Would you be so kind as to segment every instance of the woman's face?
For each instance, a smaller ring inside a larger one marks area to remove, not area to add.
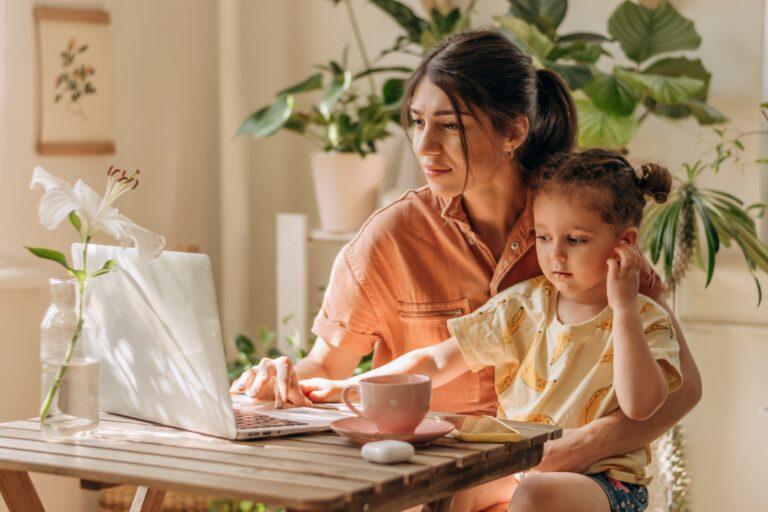
[[[455,196],[487,182],[496,172],[508,172],[512,163],[508,153],[522,143],[519,137],[506,137],[492,129],[489,117],[479,111],[472,116],[458,98],[468,146],[471,171],[467,179],[468,172],[462,150],[458,121],[451,102],[444,91],[425,78],[417,86],[410,106],[412,147],[431,188],[438,195],[446,198]]]

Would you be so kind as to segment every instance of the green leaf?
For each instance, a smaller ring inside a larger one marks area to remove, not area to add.
[[[70,222],[76,230],[80,233],[81,227],[82,226],[81,221],[75,210],[74,210],[69,213],[68,217]]]
[[[723,114],[711,106],[698,100],[689,100],[681,104],[688,108],[696,119],[702,125],[719,124],[727,122],[728,118]]]
[[[497,16],[493,18],[496,23],[510,35],[514,42],[518,44],[525,51],[536,56],[540,59],[546,59],[548,55],[555,47],[554,42],[541,32],[533,25],[527,23],[521,19],[509,16]]]
[[[347,70],[342,73],[335,76],[323,100],[319,105],[319,109],[320,111],[326,119],[330,119],[330,114],[331,110],[343,95],[350,87],[352,82],[352,76],[351,71]]]
[[[278,96],[283,95],[290,95],[302,93],[320,89],[322,88],[322,80],[323,76],[322,73],[316,73],[303,81],[287,88],[277,93]]]
[[[85,281],[87,277],[87,275],[85,271],[84,270],[80,270],[68,269],[67,272],[70,276],[76,279],[81,282]]]
[[[370,68],[358,73],[353,76],[353,81],[367,76],[372,74],[393,72],[397,72],[409,74],[413,72],[413,68],[409,67],[401,66],[391,66],[389,67],[376,67]]]
[[[110,259],[105,261],[101,268],[91,274],[90,277],[93,278],[110,272],[116,268],[117,263],[114,259]]]
[[[246,335],[241,334],[236,337],[235,342],[236,347],[238,351],[247,355],[254,354],[255,348],[253,343]]]
[[[275,133],[283,127],[290,117],[294,107],[295,101],[292,95],[280,96],[276,102],[269,106],[260,109],[245,120],[238,130],[237,134],[248,134],[255,138],[266,137]]]
[[[706,102],[711,75],[706,69],[700,59],[690,59],[683,57],[675,57],[673,58],[663,58],[656,61],[647,67],[642,72],[643,74],[658,75],[673,77],[686,77],[696,79],[704,83],[700,91],[694,98]]]
[[[600,34],[588,32],[575,32],[560,36],[557,40],[559,42],[563,42],[580,41],[588,43],[597,43],[610,42],[611,40],[607,37]]]
[[[713,275],[716,255],[719,250],[719,238],[716,230],[711,222],[709,213],[699,197],[692,195],[693,199],[702,221],[707,242],[708,255],[707,274],[705,288],[710,283]]]
[[[580,147],[598,147],[612,149],[624,147],[634,135],[638,127],[637,120],[633,115],[627,116],[620,116],[604,112],[597,108],[589,99],[577,99],[575,103],[578,111],[579,143]]]
[[[372,3],[381,9],[395,20],[401,27],[405,29],[411,42],[420,43],[422,39],[422,33],[429,32],[429,26],[428,22],[418,16],[408,7],[398,1],[392,0],[371,0]]]
[[[406,80],[399,78],[391,78],[385,82],[382,88],[382,99],[385,104],[400,104],[404,94]]]
[[[552,61],[562,60],[560,59],[570,60],[581,63],[592,64],[596,63],[602,55],[609,54],[598,44],[586,43],[578,41],[569,43],[557,43],[552,51],[548,54],[548,59]]]
[[[580,89],[592,81],[593,77],[592,72],[588,66],[583,64],[565,64],[553,63],[546,66],[561,75],[572,91]]]
[[[680,15],[670,3],[665,1],[655,9],[650,9],[627,0],[618,7],[611,16],[608,22],[608,32],[619,42],[622,49],[629,59],[640,64],[652,56],[668,52],[695,49],[700,45],[701,39],[694,27],[693,22]]]
[[[71,270],[70,266],[69,266],[65,255],[58,251],[50,249],[42,248],[31,247],[25,246],[28,250],[36,256],[40,258],[47,259],[58,263],[68,270]]]
[[[567,0],[509,0],[510,4],[510,13],[515,16],[536,27],[543,33],[551,37],[554,37],[555,32],[565,17],[568,6]]]
[[[641,89],[655,101],[664,105],[674,105],[686,100],[691,99],[701,92],[704,84],[701,80],[685,77],[671,77],[660,75],[654,75],[622,70],[617,70],[616,73],[626,81]]]
[[[627,116],[633,113],[636,107],[640,95],[633,84],[625,80],[620,75],[598,72],[591,83],[584,88],[584,92],[588,95],[594,105],[602,111],[620,116]]]

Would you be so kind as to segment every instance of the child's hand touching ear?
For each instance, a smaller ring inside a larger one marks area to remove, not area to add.
[[[615,250],[619,257],[608,259],[607,292],[608,304],[611,309],[615,311],[622,309],[635,309],[640,279],[640,270],[642,266],[642,257],[637,247],[623,240]]]

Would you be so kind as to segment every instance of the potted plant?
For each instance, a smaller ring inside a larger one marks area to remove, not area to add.
[[[579,143],[584,147],[622,148],[626,146],[645,119],[652,115],[676,119],[692,116],[702,125],[726,122],[726,117],[706,102],[711,75],[700,60],[681,56],[677,52],[697,49],[702,41],[692,21],[684,17],[667,1],[642,1],[638,4],[628,0],[619,5],[609,17],[606,27],[610,37],[591,32],[557,33],[569,7],[567,0],[544,1],[538,0],[509,0],[510,10],[507,15],[494,17],[500,29],[532,56],[537,65],[559,72],[576,93],[576,101],[579,114]],[[597,66],[604,57],[610,58],[610,68]],[[611,52],[617,50],[623,54],[619,64]],[[618,43],[618,49],[610,47],[614,43]]]
[[[376,143],[392,135],[386,128],[390,121],[398,118],[404,81],[400,79],[388,79],[379,90],[373,75],[395,71],[408,71],[402,67],[374,68],[369,63],[351,3],[347,0],[345,4],[359,48],[367,69],[354,74],[348,67],[346,48],[340,62],[332,60],[326,65],[316,66],[317,71],[303,81],[278,92],[275,101],[251,114],[240,126],[237,134],[248,134],[257,138],[270,136],[285,128],[302,136],[319,149],[311,157],[311,162],[322,228],[327,231],[344,232],[357,230],[374,209],[385,169],[384,159],[377,151]],[[304,108],[297,105],[297,97],[318,91],[322,91],[319,100]],[[365,79],[367,91],[363,91],[359,83]],[[342,0],[332,0],[336,5]]]

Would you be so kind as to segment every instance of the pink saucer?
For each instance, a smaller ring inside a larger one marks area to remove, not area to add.
[[[330,426],[336,433],[361,444],[373,441],[388,439],[400,440],[414,444],[424,444],[443,436],[450,432],[454,427],[451,423],[441,420],[425,418],[413,434],[386,434],[379,432],[375,424],[369,420],[355,416],[333,421]]]

